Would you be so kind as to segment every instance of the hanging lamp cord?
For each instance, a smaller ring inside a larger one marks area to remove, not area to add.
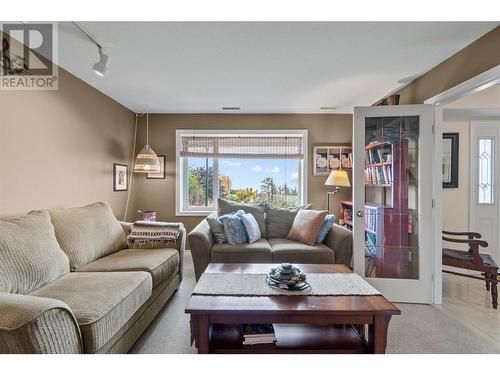
[[[137,113],[135,116],[135,127],[134,134],[133,149],[131,159],[131,165],[130,180],[129,187],[127,195],[126,205],[124,214],[123,221],[127,221],[127,216],[130,198],[132,188],[132,184],[134,171],[133,172],[134,166],[134,162],[136,146],[137,132],[138,119],[139,115]]]

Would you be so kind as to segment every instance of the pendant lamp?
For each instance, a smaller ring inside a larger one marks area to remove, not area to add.
[[[134,172],[140,172],[144,173],[151,172],[160,172],[160,162],[157,155],[149,145],[149,115],[148,113],[146,119],[147,125],[147,129],[146,138],[147,136],[146,144],[143,148],[138,154],[135,160]]]

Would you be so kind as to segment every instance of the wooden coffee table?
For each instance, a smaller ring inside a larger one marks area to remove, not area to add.
[[[375,353],[384,354],[386,349],[388,325],[392,315],[400,315],[400,310],[381,295],[359,296],[308,296],[300,295],[292,296],[286,295],[254,297],[192,295],[185,312],[191,315],[191,324],[192,336],[199,353]],[[249,346],[242,346],[239,328],[240,323],[271,323],[275,325],[277,343]],[[266,273],[277,264],[223,264],[211,263],[205,272],[210,273]],[[325,273],[329,272],[346,273],[353,272],[345,265],[319,264],[294,264],[306,273],[317,272]]]

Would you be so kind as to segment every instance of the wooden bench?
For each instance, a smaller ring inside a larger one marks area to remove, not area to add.
[[[497,309],[497,299],[498,267],[492,257],[488,254],[481,254],[478,247],[488,247],[487,241],[480,240],[481,236],[479,233],[471,232],[457,232],[443,231],[443,241],[468,245],[469,249],[466,251],[444,248],[442,252],[442,264],[448,266],[477,271],[481,272],[482,277],[445,270],[443,272],[467,277],[475,279],[484,280],[486,284],[486,289],[491,292],[493,309]],[[467,238],[453,238],[446,236],[461,237]]]

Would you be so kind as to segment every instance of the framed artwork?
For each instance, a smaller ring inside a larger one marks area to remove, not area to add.
[[[158,158],[160,162],[160,172],[148,172],[146,176],[147,179],[165,179],[166,177],[165,164],[166,160],[166,156],[164,155],[159,155]]]
[[[113,163],[113,191],[127,191],[128,189],[128,166],[126,165]]]
[[[459,152],[459,133],[443,133],[442,140],[442,188],[458,188],[458,174]]]
[[[352,145],[327,145],[323,146],[313,146],[313,176],[328,176],[332,170],[352,170]]]

